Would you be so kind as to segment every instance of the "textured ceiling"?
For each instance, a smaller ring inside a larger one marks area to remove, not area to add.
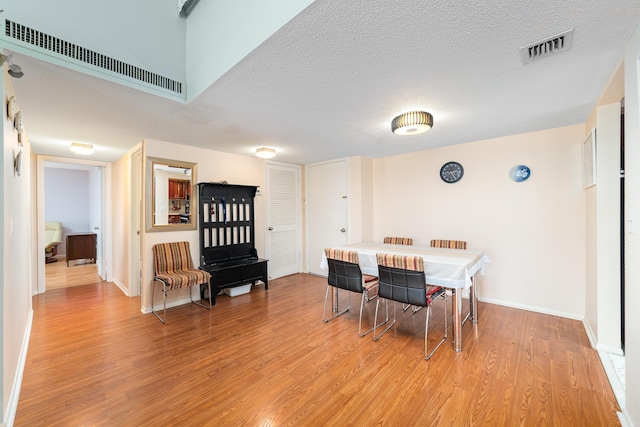
[[[162,140],[249,155],[262,145],[276,147],[279,161],[303,164],[356,155],[377,157],[586,122],[585,120],[622,57],[624,47],[640,20],[640,2],[633,0],[602,2],[579,0],[522,2],[450,0],[446,2],[406,0],[384,2],[317,0],[240,62],[188,105],[182,104],[17,54],[12,59],[24,69],[25,77],[13,80],[31,143],[37,153],[72,157],[67,149],[70,140],[92,143],[97,147],[92,159],[112,161],[143,139]],[[525,65],[521,64],[518,48],[573,28],[575,33],[572,50]],[[424,134],[405,138],[391,134],[390,123],[395,114],[421,108],[434,114],[434,129]]]

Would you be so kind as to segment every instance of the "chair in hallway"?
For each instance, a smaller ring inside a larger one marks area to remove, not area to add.
[[[166,303],[167,293],[172,290],[188,287],[190,299],[192,303],[209,310],[212,306],[210,280],[210,273],[194,268],[193,261],[191,256],[189,242],[172,242],[153,245],[154,263],[154,284],[152,294],[152,312],[164,324],[166,321]],[[208,287],[209,307],[192,299],[191,287],[205,283]],[[163,317],[159,316],[154,307],[156,286],[155,282],[161,283],[163,295]]]

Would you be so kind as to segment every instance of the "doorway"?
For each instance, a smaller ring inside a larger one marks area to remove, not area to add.
[[[323,251],[328,247],[345,245],[348,241],[348,167],[347,160],[340,160],[308,165],[307,167],[306,206],[307,220],[307,268],[309,273],[323,276],[327,276],[327,271],[320,268]]]
[[[301,224],[300,166],[268,162],[266,166],[266,177],[265,182],[267,190],[266,211],[265,256],[269,261],[268,271],[270,279],[281,277],[300,272],[301,248]]]
[[[38,248],[44,248],[44,226],[46,221],[57,221],[62,223],[63,232],[57,259],[56,266],[48,270],[57,272],[57,279],[54,287],[64,287],[63,283],[67,281],[71,284],[83,284],[111,280],[111,260],[108,255],[111,250],[111,210],[110,183],[111,167],[109,163],[43,156],[37,156],[37,180],[36,184],[38,244]],[[59,255],[67,253],[65,234],[91,233],[96,235],[95,264],[88,264],[78,260],[70,261],[69,265],[83,267],[74,269],[67,266],[66,258]],[[47,291],[47,274],[44,250],[38,250],[38,280],[34,295]],[[57,176],[58,179],[50,179]]]

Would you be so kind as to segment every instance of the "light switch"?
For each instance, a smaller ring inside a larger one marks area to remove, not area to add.
[[[628,233],[635,234],[637,233],[637,223],[636,212],[632,210],[628,210],[625,219],[625,229]]]

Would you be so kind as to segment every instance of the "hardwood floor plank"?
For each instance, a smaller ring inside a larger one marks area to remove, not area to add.
[[[113,283],[97,283],[49,291],[33,298],[34,318],[15,426],[50,425],[74,426],[79,425],[249,425],[270,426],[293,425],[594,425],[619,425],[616,413],[619,409],[596,353],[589,345],[581,322],[488,304],[479,303],[480,324],[466,323],[463,328],[463,353],[452,351],[452,334],[430,361],[425,361],[423,349],[425,309],[413,314],[398,312],[398,324],[377,342],[358,336],[359,295],[351,296],[351,311],[327,323],[321,321],[326,279],[299,274],[271,281],[268,292],[261,287],[238,297],[220,296],[211,312],[191,304],[170,308],[165,326],[153,316],[140,314],[139,298],[127,298]],[[443,330],[442,307],[435,305],[430,324],[429,345],[435,345]],[[374,305],[368,304],[365,321],[372,322]]]

